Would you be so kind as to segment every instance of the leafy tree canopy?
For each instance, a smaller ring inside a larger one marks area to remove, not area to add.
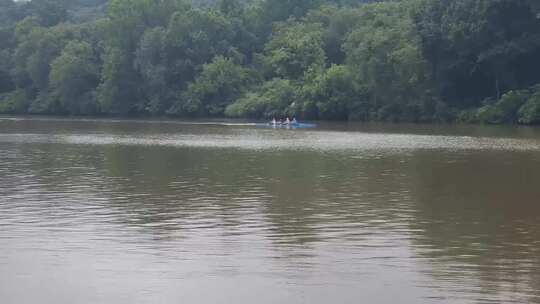
[[[539,84],[540,77],[540,3],[535,0],[403,0],[399,1],[327,0],[44,0],[21,1],[0,0],[0,113],[25,113],[93,115],[132,115],[214,117],[226,116],[264,118],[287,115],[313,119],[415,121],[441,121],[462,120],[474,122],[540,124]]]

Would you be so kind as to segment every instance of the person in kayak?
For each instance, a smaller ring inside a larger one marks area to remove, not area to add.
[[[277,123],[276,118],[274,117],[271,122],[271,124],[276,125]]]
[[[290,125],[291,123],[291,122],[288,116],[285,121],[286,126],[287,125]]]
[[[298,124],[298,123],[295,117],[294,116],[291,123],[294,124]]]

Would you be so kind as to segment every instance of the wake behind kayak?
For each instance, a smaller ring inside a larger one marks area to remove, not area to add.
[[[283,123],[259,123],[255,126],[262,127],[286,129],[295,129],[310,128],[314,128],[318,126],[316,124],[308,123],[291,123],[287,124]]]

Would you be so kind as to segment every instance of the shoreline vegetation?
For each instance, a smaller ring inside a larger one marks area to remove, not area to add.
[[[27,2],[0,0],[0,114],[15,114],[126,117],[238,118],[263,120],[278,117],[295,116],[302,120],[334,120],[410,122],[458,122],[500,124],[540,125],[540,3],[536,0],[405,0],[397,1],[337,0],[213,0],[191,2],[179,0],[34,0]]]

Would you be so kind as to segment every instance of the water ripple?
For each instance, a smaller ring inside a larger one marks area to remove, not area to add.
[[[245,126],[231,126],[224,131],[214,126],[198,126],[198,130],[98,131],[103,125],[97,120],[85,129],[62,125],[63,131],[29,132],[23,127],[0,131],[0,291],[3,303],[65,302],[80,298],[89,302],[155,302],[158,294],[164,302],[178,301],[212,303],[223,301],[243,303],[262,302],[357,303],[359,298],[378,303],[394,303],[398,294],[402,303],[540,303],[540,210],[537,202],[540,176],[539,143],[535,138],[510,138],[319,131],[266,130]]]
[[[54,135],[34,134],[0,134],[0,143],[39,144],[47,143],[53,144],[95,145],[142,146],[187,147],[212,148],[232,148],[252,150],[271,151],[305,150],[328,151],[378,151],[401,152],[409,150],[491,150],[524,151],[540,151],[540,141],[527,139],[457,136],[442,136],[403,134],[384,134],[302,131],[285,138],[269,132],[263,132],[254,134],[250,131],[240,130],[239,132],[228,134],[157,134],[140,136],[128,135],[79,134],[58,134]]]

